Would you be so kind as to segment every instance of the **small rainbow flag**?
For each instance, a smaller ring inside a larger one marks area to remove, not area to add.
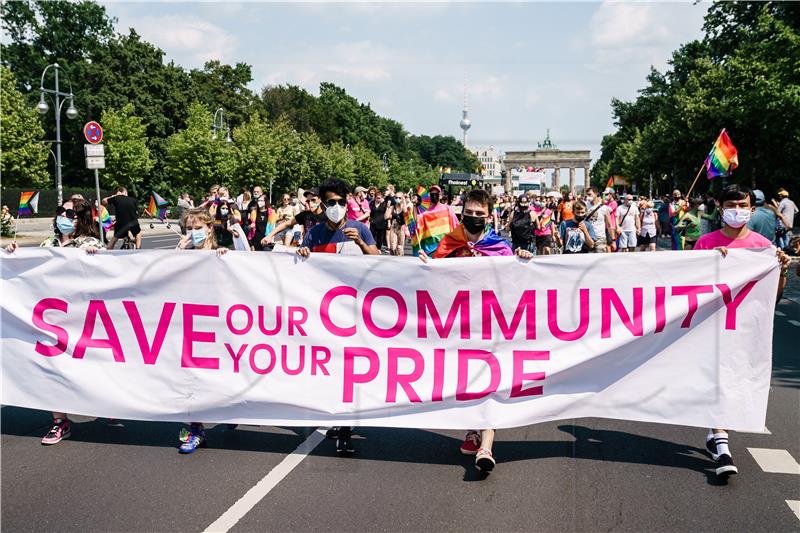
[[[732,143],[725,129],[723,128],[706,159],[705,164],[708,179],[712,179],[718,176],[728,176],[733,169],[737,168],[739,164],[738,157],[738,152],[736,148]]]
[[[268,210],[267,221],[266,228],[264,236],[265,236],[272,232],[276,225],[277,221],[277,212],[270,207]]]
[[[166,214],[168,202],[161,197],[153,190],[148,206],[145,211],[149,216],[163,220],[166,218]]]
[[[607,188],[611,188],[613,189],[614,184],[614,180],[613,175],[611,178],[610,176],[607,182],[606,187]]]
[[[423,250],[427,255],[431,255],[436,249],[442,238],[458,226],[458,222],[449,206],[440,205],[435,209],[421,213],[417,221],[417,232],[419,239],[419,248]]]
[[[113,221],[108,211],[105,207],[101,205],[100,208],[99,219],[105,231],[108,231],[113,225]]]
[[[39,191],[30,191],[28,192],[22,192],[20,196],[20,201],[18,211],[18,216],[29,215],[38,213],[38,209]]]
[[[416,194],[419,196],[419,208],[421,212],[428,211],[426,210],[430,209],[431,203],[430,195],[426,188],[420,185],[417,188]]]
[[[404,218],[410,237],[412,249],[412,254],[418,257],[420,248],[419,243],[419,235],[417,229],[416,212],[415,214],[416,209],[413,206],[404,212]]]

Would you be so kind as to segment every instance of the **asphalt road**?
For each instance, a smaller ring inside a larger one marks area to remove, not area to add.
[[[49,413],[12,407],[2,407],[2,465],[0,487],[3,531],[202,531],[213,524],[217,531],[596,531],[800,531],[800,352],[800,302],[786,299],[779,304],[775,319],[772,386],[765,434],[731,433],[731,448],[741,473],[724,484],[713,474],[713,464],[704,451],[705,429],[598,419],[569,420],[499,431],[494,450],[499,465],[487,478],[475,471],[472,460],[457,453],[462,432],[403,429],[359,428],[355,436],[356,456],[337,458],[333,441],[321,439],[315,428],[241,427],[233,432],[214,426],[209,431],[209,447],[189,456],[180,456],[176,449],[179,424],[125,422],[125,428],[109,428],[103,420],[75,416],[72,437],[53,447],[38,444],[50,421]],[[178,236],[146,237],[145,248],[173,248]],[[790,294],[800,294],[794,277]]]

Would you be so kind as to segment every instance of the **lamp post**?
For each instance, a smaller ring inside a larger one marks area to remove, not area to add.
[[[220,106],[215,112],[213,117],[212,126],[212,138],[216,140],[218,130],[222,130],[224,128],[226,131],[226,143],[232,143],[232,139],[230,135],[230,129],[227,120],[225,120],[225,114],[224,110]]]
[[[49,110],[49,106],[45,100],[45,94],[49,94],[54,102],[54,106],[56,130],[56,150],[55,154],[56,162],[56,181],[58,205],[63,204],[63,188],[61,168],[62,167],[61,148],[60,115],[64,102],[69,101],[69,106],[66,112],[67,119],[74,119],[78,116],[78,112],[74,105],[74,98],[70,80],[67,75],[67,81],[69,85],[69,93],[64,93],[60,91],[59,80],[59,71],[63,69],[56,62],[45,67],[41,75],[40,88],[40,100],[36,107],[37,111],[44,116]],[[44,79],[47,71],[53,67],[54,75],[54,89],[44,88]]]

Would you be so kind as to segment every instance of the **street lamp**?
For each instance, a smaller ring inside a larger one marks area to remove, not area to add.
[[[389,169],[389,162],[387,153],[383,153],[382,155],[383,171],[388,173]]]
[[[217,131],[224,128],[226,131],[226,143],[232,143],[232,139],[230,133],[230,129],[227,120],[225,120],[225,114],[224,110],[220,106],[215,112],[213,117],[212,126],[212,138],[215,139],[217,138]],[[216,119],[219,117],[219,120]]]
[[[54,102],[54,106],[56,129],[56,150],[55,154],[56,162],[56,181],[58,205],[61,205],[63,201],[63,188],[61,168],[61,139],[60,124],[61,112],[64,102],[69,101],[69,105],[66,111],[66,115],[68,119],[75,119],[78,115],[78,111],[74,105],[74,97],[71,85],[71,81],[67,74],[67,81],[69,85],[69,93],[64,93],[60,91],[59,80],[59,71],[63,69],[56,62],[46,66],[42,73],[40,84],[40,101],[36,106],[36,110],[43,115],[49,111],[49,106],[45,98],[46,93],[50,95]],[[47,71],[53,67],[55,84],[54,89],[44,88],[44,79]]]

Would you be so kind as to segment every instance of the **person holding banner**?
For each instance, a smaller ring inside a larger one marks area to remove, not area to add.
[[[42,243],[40,247],[74,247],[84,250],[89,254],[94,254],[105,247],[99,238],[98,229],[93,221],[92,206],[86,200],[80,200],[74,204],[69,200],[58,208],[54,223],[55,227],[55,235]],[[71,436],[71,422],[65,412],[52,412],[53,424],[41,441],[41,445],[51,445],[56,444]],[[16,241],[4,249],[8,253],[13,253],[17,248]],[[119,425],[116,420],[111,419],[108,425]]]
[[[491,199],[489,194],[481,189],[475,189],[468,192],[465,197],[462,215],[462,223],[442,238],[432,256],[433,258],[458,257],[505,256],[515,255],[523,259],[531,259],[534,255],[528,250],[519,246],[514,252],[507,241],[496,234],[492,226]],[[496,432],[492,429],[484,429],[479,432],[475,430],[468,430],[460,449],[463,455],[474,455],[476,467],[483,472],[490,472],[497,465],[492,453],[492,447]],[[419,257],[423,262],[427,262],[427,256],[421,249]]]
[[[214,230],[214,220],[206,209],[198,208],[189,211],[185,218],[185,225],[188,234],[179,241],[176,250],[216,250],[218,257],[224,255],[229,249],[218,246]],[[191,454],[199,447],[205,446],[207,439],[202,422],[191,422],[189,428],[181,428],[179,435],[179,454]],[[236,425],[228,424],[228,429],[235,429]]]
[[[768,239],[748,228],[748,222],[755,208],[755,194],[748,188],[733,184],[722,190],[719,201],[722,211],[722,229],[701,236],[692,249],[697,250],[717,250],[727,257],[728,250],[734,248],[768,248],[773,246]],[[734,464],[728,444],[728,431],[721,428],[713,428],[708,431],[706,439],[706,447],[716,465],[715,471],[718,476],[726,477],[739,472]],[[786,284],[790,259],[783,251],[778,249],[776,253],[781,269],[781,274],[778,284],[778,299]]]

